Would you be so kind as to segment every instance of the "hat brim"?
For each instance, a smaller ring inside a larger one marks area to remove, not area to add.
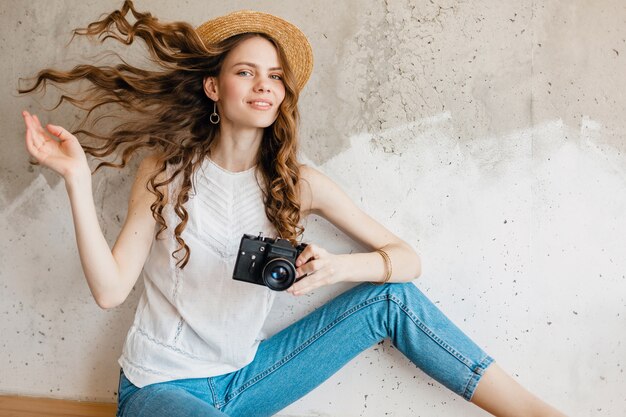
[[[196,31],[206,46],[213,45],[235,35],[254,32],[266,34],[276,41],[284,51],[288,64],[296,79],[298,90],[300,92],[307,82],[311,74],[313,66],[313,55],[311,46],[303,32],[299,28],[283,19],[267,13],[245,10],[240,10],[208,21],[197,27]]]

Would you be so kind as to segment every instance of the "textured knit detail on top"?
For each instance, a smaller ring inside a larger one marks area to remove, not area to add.
[[[119,362],[129,380],[138,387],[176,379],[216,376],[238,370],[253,360],[259,343],[265,336],[262,332],[262,327],[274,300],[275,292],[259,285],[233,280],[232,275],[240,240],[244,233],[257,235],[260,231],[266,236],[276,236],[276,230],[266,217],[261,187],[262,181],[253,168],[236,173],[225,170],[207,158],[195,174],[189,201],[184,205],[190,217],[182,236],[191,250],[189,262],[182,271],[175,265],[176,260],[170,255],[177,247],[173,231],[179,221],[170,202],[174,201],[173,189],[180,187],[180,175],[169,187],[168,204],[164,207],[163,214],[168,226],[164,232],[165,238],[154,239],[142,273],[145,286],[136,311],[134,322],[129,330]],[[173,171],[172,167],[167,168],[168,177]]]

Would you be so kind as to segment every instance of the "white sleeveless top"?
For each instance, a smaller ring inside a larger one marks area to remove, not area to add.
[[[240,240],[244,233],[257,235],[260,231],[266,236],[276,237],[276,230],[265,214],[260,175],[255,175],[255,168],[236,173],[225,170],[207,158],[196,172],[189,201],[184,205],[190,217],[182,236],[191,250],[189,262],[182,271],[175,265],[176,261],[171,254],[177,247],[173,231],[179,220],[169,203],[164,207],[163,214],[168,226],[159,239],[154,240],[142,272],[145,288],[141,296],[132,326],[129,330],[119,362],[126,376],[134,385],[141,387],[154,383],[177,379],[215,376],[238,370],[253,360],[259,343],[266,336],[260,332],[274,300],[275,292],[261,285],[233,280],[232,275]],[[180,177],[168,186],[170,190],[178,188]],[[174,201],[171,190],[168,202]],[[168,176],[174,171],[168,167]]]

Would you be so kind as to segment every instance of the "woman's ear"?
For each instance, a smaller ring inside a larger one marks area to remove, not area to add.
[[[219,95],[218,97],[217,79],[216,77],[208,76],[203,79],[203,87],[204,91],[208,98],[214,101],[218,101]]]

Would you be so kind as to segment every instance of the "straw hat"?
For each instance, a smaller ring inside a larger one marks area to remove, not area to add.
[[[277,42],[284,51],[289,65],[296,78],[298,90],[302,90],[309,78],[312,71],[313,63],[312,48],[303,32],[294,25],[276,16],[266,13],[247,10],[241,10],[207,21],[195,29],[206,45],[215,44],[234,35],[252,32],[267,34]]]

